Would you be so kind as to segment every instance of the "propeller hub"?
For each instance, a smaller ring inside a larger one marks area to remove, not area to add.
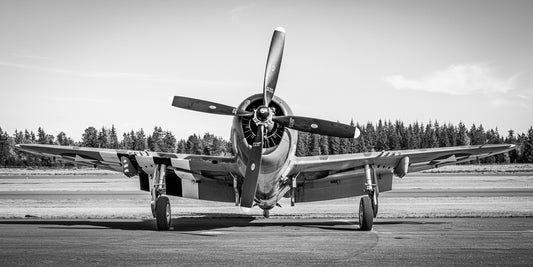
[[[266,107],[262,107],[258,109],[257,114],[257,118],[262,121],[266,121],[267,120],[270,113],[268,108]]]
[[[267,125],[272,124],[272,113],[271,109],[266,106],[261,106],[255,111],[253,121],[258,125]]]

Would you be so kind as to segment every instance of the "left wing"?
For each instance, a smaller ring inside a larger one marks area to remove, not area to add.
[[[149,191],[149,175],[153,175],[158,164],[163,164],[167,166],[167,194],[186,197],[190,198],[231,202],[235,201],[233,184],[234,176],[242,176],[243,170],[240,169],[235,157],[210,156],[129,150],[122,150],[67,146],[32,144],[20,144],[15,146],[19,150],[41,156],[50,157],[75,163],[121,172],[130,177],[139,175],[142,190]]]
[[[296,175],[301,186],[297,188],[297,201],[303,202],[308,201],[322,200],[364,195],[364,185],[366,181],[364,171],[364,165],[373,165],[378,181],[379,192],[384,192],[392,189],[392,180],[393,174],[402,177],[409,172],[416,172],[447,165],[470,161],[506,152],[514,149],[516,145],[502,144],[492,144],[490,145],[468,146],[422,149],[394,151],[373,152],[305,157],[295,157],[292,169],[289,175]]]
[[[39,144],[19,144],[15,146],[19,150],[41,156],[50,157],[88,166],[94,166],[100,168],[123,172],[123,159],[127,159],[134,164],[138,171],[142,171],[148,174],[154,173],[155,164],[165,164],[170,168],[176,169],[189,172],[225,172],[240,173],[234,157],[209,156],[145,151],[95,148],[71,146],[43,145]]]

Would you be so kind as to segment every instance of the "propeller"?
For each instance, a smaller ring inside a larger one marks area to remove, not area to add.
[[[171,96],[169,99],[170,104],[175,107],[196,111],[215,114],[223,115],[246,116],[252,116],[254,112],[247,111],[226,105],[204,100],[180,96]]]
[[[264,125],[259,125],[256,136],[252,144],[252,148],[250,156],[248,163],[244,181],[242,187],[241,201],[240,203],[241,207],[251,208],[253,204],[258,181],[259,171],[261,166],[262,160],[262,153],[264,138]]]
[[[246,168],[244,179],[241,192],[241,207],[246,210],[253,206],[262,159],[265,131],[275,123],[287,128],[313,133],[344,138],[357,138],[360,134],[359,130],[355,127],[337,122],[328,121],[319,119],[295,116],[275,116],[269,106],[274,96],[281,66],[285,40],[285,30],[281,27],[277,27],[273,34],[267,59],[264,77],[263,92],[263,104],[252,112],[221,104],[209,101],[180,96],[174,96],[168,99],[171,105],[180,108],[196,111],[215,114],[243,117],[252,117],[253,121],[257,126],[257,133],[253,142]]]
[[[339,137],[344,138],[357,138],[360,134],[359,128],[337,122],[328,121],[319,119],[313,118],[294,116],[274,116],[273,121],[282,125],[285,127],[297,130],[316,134]]]
[[[281,27],[277,27],[274,31],[270,47],[266,65],[263,89],[264,101],[263,101],[265,106],[269,106],[270,102],[272,99],[275,91],[280,70],[283,52],[285,40],[285,30]]]

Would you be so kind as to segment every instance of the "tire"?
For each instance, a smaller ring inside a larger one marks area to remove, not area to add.
[[[361,198],[359,208],[359,224],[360,230],[364,231],[368,231],[372,230],[373,226],[373,220],[374,216],[372,206],[372,202],[370,198],[367,196],[365,196]]]
[[[372,196],[373,200],[372,201],[373,217],[376,218],[378,213],[379,202],[378,201],[378,197],[375,192],[374,192]]]
[[[169,230],[171,222],[171,214],[170,203],[168,197],[164,196],[160,196],[157,200],[155,205],[156,221],[157,230]]]

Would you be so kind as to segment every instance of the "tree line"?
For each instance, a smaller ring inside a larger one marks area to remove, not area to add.
[[[380,120],[376,123],[369,122],[363,125],[355,124],[361,131],[360,137],[356,139],[347,139],[300,132],[296,152],[297,156],[327,155],[376,151],[430,148],[469,145],[496,144],[506,143],[517,145],[517,150],[483,159],[481,163],[533,163],[533,126],[525,133],[517,133],[513,130],[509,130],[506,134],[500,134],[497,128],[485,130],[482,125],[473,125],[469,128],[461,122],[456,126],[452,124],[440,124],[436,121],[425,124],[417,122],[407,125],[400,121],[393,122]],[[66,163],[55,163],[49,158],[38,157],[14,150],[16,144],[42,144],[71,145],[88,147],[133,150],[146,150],[160,152],[211,155],[233,155],[232,145],[229,141],[209,133],[202,135],[193,134],[186,139],[177,140],[172,132],[157,126],[147,135],[142,128],[136,131],[132,130],[123,134],[119,140],[116,128],[112,125],[111,127],[101,127],[100,129],[90,126],[82,133],[81,141],[75,141],[62,132],[55,136],[47,133],[40,126],[36,132],[26,130],[22,131],[17,130],[11,135],[0,128],[0,166],[56,166],[63,167]]]

